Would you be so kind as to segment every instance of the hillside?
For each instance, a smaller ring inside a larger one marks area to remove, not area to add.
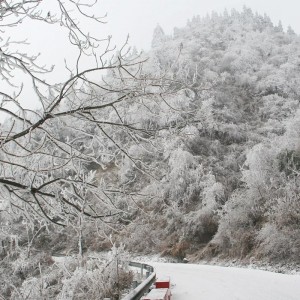
[[[160,181],[147,184],[141,191],[152,196],[139,202],[144,212],[134,217],[135,222],[128,226],[124,232],[127,237],[126,244],[132,250],[158,251],[180,257],[197,253],[197,258],[214,256],[239,258],[252,257],[259,259],[299,261],[300,233],[299,173],[300,161],[299,139],[300,55],[300,38],[290,29],[285,33],[280,25],[274,26],[268,17],[254,14],[246,7],[242,13],[234,11],[220,15],[214,14],[205,18],[196,17],[183,28],[174,30],[173,36],[167,36],[159,26],[155,29],[153,41],[152,60],[158,69],[166,71],[176,81],[184,82],[185,88],[170,100],[176,108],[167,110],[161,107],[159,122],[169,122],[170,130],[161,130],[154,139],[159,146],[156,153],[143,154],[149,161],[150,168],[159,169]],[[131,186],[140,187],[138,178]],[[146,239],[140,247],[139,240],[146,235]]]

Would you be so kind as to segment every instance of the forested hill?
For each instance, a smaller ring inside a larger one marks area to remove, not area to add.
[[[285,33],[281,24],[274,26],[269,17],[255,14],[247,7],[241,12],[234,11],[220,15],[213,13],[205,18],[195,17],[183,28],[175,28],[172,36],[165,35],[162,28],[158,26],[154,32],[151,56],[152,68],[169,74],[177,82],[184,82],[185,88],[173,100],[177,109],[171,109],[156,122],[169,122],[171,128],[157,134],[158,152],[150,154],[145,150],[141,155],[149,162],[149,167],[159,171],[160,182],[136,175],[135,182],[131,182],[131,187],[152,195],[140,202],[143,213],[131,215],[134,222],[126,227],[120,239],[132,250],[148,249],[180,257],[196,253],[198,258],[215,256],[242,258],[246,257],[299,261],[300,241],[300,182],[299,178],[300,160],[300,113],[299,109],[300,93],[300,38],[290,27]],[[133,179],[134,167],[127,164],[127,172]]]

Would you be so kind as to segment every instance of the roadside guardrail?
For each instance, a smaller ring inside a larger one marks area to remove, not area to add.
[[[149,265],[143,263],[133,262],[129,262],[129,266],[140,268],[142,276],[145,269],[147,278],[133,290],[128,294],[120,300],[138,300],[149,290],[150,286],[154,283],[156,278],[156,274],[153,267]]]

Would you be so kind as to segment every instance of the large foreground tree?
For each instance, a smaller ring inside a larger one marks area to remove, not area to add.
[[[126,149],[127,143],[149,142],[150,148],[155,146],[150,143],[156,128],[145,115],[155,115],[155,107],[160,100],[164,101],[164,95],[171,92],[172,88],[161,76],[153,76],[143,70],[143,59],[128,48],[126,44],[115,54],[109,38],[102,39],[92,35],[84,29],[89,27],[88,22],[94,22],[94,26],[102,24],[106,19],[94,16],[97,0],[92,4],[88,1],[79,1],[1,0],[0,5],[0,74],[2,83],[0,89],[0,111],[9,117],[1,126],[0,139],[0,192],[2,200],[1,209],[13,215],[21,213],[29,220],[41,217],[60,225],[66,225],[74,219],[86,217],[108,221],[121,216],[126,209],[117,206],[114,200],[116,196],[127,192],[116,185],[118,179],[104,179],[105,171],[126,158],[141,172],[148,172],[144,163]],[[39,56],[23,50],[27,41],[10,38],[13,29],[42,24],[66,33],[69,43],[78,52],[74,65],[66,64],[66,79],[54,83],[49,78],[61,77],[60,73],[56,74],[56,68],[46,66],[41,62],[46,51]],[[26,108],[24,97],[28,97],[28,87],[32,98],[36,99],[40,109],[34,110]],[[142,114],[136,120],[134,116],[138,110]]]

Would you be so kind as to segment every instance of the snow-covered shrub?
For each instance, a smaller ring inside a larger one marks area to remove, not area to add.
[[[132,281],[132,274],[128,268],[129,257],[123,246],[117,247],[114,245],[106,256],[94,254],[92,258],[87,258],[79,261],[77,256],[72,257],[68,256],[59,258],[56,262],[49,265],[49,260],[42,255],[32,256],[28,258],[21,255],[13,264],[16,274],[22,274],[17,276],[13,274],[10,279],[3,277],[6,279],[3,285],[7,299],[22,300],[26,299],[43,300],[53,299],[60,300],[102,299],[106,297],[113,299],[119,299],[118,293],[120,293],[131,285]],[[5,294],[0,293],[1,296]]]
[[[277,188],[278,195],[270,204],[267,214],[268,222],[259,232],[257,236],[257,240],[259,244],[258,255],[262,255],[269,258],[280,260],[288,260],[299,261],[300,241],[300,203],[299,199],[300,187],[300,180],[299,175],[289,179],[283,180],[281,184]]]
[[[292,230],[289,227],[279,228],[274,224],[266,224],[258,234],[256,239],[259,243],[259,247],[256,251],[256,255],[260,258],[262,257],[270,260],[277,261],[291,261],[295,263],[299,263],[300,261],[299,255],[300,251],[300,228]]]
[[[189,214],[185,217],[186,221],[186,224],[184,232],[184,236],[186,240],[195,245],[202,245],[210,241],[213,237],[217,231],[218,227],[218,217],[215,212],[208,208],[206,208],[193,212]]]
[[[139,219],[137,219],[126,228],[126,232],[122,233],[121,234],[120,238],[125,245],[127,249],[133,252],[138,252],[148,254],[152,252],[157,248],[159,241],[157,230],[159,230],[157,224],[154,224],[154,220],[149,222],[144,221]],[[156,220],[159,223],[158,217]],[[144,222],[141,224],[138,222]]]
[[[247,156],[245,163],[245,167],[242,171],[243,176],[242,181],[244,181],[247,187],[254,189],[262,189],[269,184],[271,178],[273,177],[277,167],[276,160],[276,156],[278,155],[279,149],[271,146],[270,144],[263,144],[261,143],[256,145],[248,151]]]
[[[39,273],[39,268],[44,266],[46,267],[52,265],[54,262],[49,254],[45,253],[40,253],[36,255],[32,256],[28,256],[28,252],[24,250],[19,253],[19,257],[15,260],[11,262],[12,269],[14,274],[15,274],[21,278],[25,279],[25,278],[36,275]]]
[[[248,192],[248,194],[238,193],[237,191],[225,205],[220,213],[220,218],[218,231],[212,241],[212,242],[218,246],[219,251],[225,256],[237,257],[241,258],[250,253],[254,246],[255,242],[255,238],[256,228],[261,226],[264,221],[264,208],[259,197]]]
[[[278,156],[279,172],[284,172],[286,176],[295,175],[300,169],[300,151],[291,150],[285,149]]]
[[[89,299],[93,300],[106,298],[107,297],[115,300],[119,299],[119,293],[130,286],[132,282],[132,274],[128,269],[128,256],[124,249],[124,246],[117,247],[114,245],[108,254],[105,262],[95,259],[87,262],[86,266],[76,268],[75,272],[63,279],[63,286],[57,299],[64,300],[74,300],[72,299],[80,300]]]

